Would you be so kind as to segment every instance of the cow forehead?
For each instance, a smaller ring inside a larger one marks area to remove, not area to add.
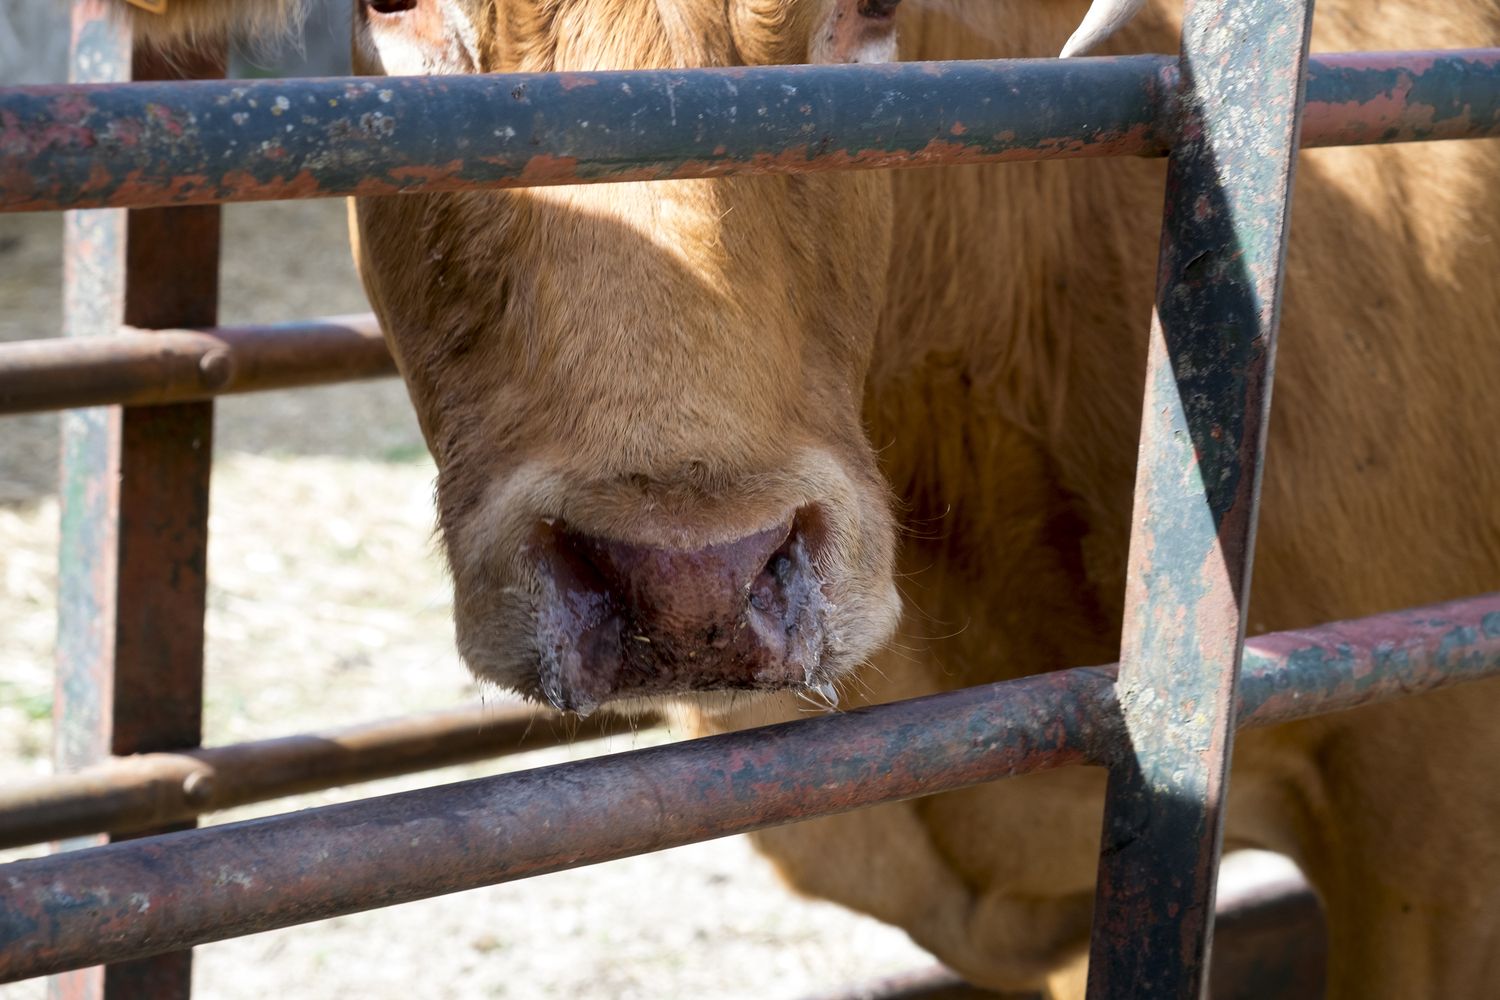
[[[578,70],[618,68],[658,68],[807,61],[839,8],[851,6],[853,0],[425,0],[396,17],[365,13],[359,19],[362,32],[377,39],[382,59],[415,73]]]

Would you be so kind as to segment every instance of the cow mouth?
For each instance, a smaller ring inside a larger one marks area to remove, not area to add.
[[[539,567],[540,588],[534,608],[538,693],[558,709],[584,715],[609,702],[716,693],[811,689],[828,701],[834,699],[824,657],[830,607],[815,560],[820,528],[817,512],[809,509],[778,525],[730,542],[691,551],[657,549],[592,539],[556,521],[539,523],[530,546]]]

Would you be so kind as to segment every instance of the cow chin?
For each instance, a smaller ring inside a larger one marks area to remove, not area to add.
[[[455,584],[458,648],[476,677],[573,713],[587,714],[603,706],[626,713],[683,703],[712,716],[759,694],[802,689],[824,704],[837,705],[839,682],[889,639],[900,613],[892,572],[894,533],[885,488],[873,474],[855,475],[829,454],[810,449],[781,472],[743,477],[741,485],[716,497],[667,485],[642,504],[637,481],[579,483],[539,465],[527,465],[497,485],[464,523],[446,527]]]

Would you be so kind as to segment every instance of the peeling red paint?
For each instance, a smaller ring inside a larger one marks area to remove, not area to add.
[[[518,186],[545,184],[567,183],[578,176],[578,161],[576,157],[542,154],[533,157],[527,161],[516,182]]]
[[[402,193],[403,188],[388,181],[375,177],[367,177],[360,180],[349,193],[353,196],[358,197],[388,196]]]
[[[287,200],[314,197],[319,190],[318,181],[311,171],[303,170],[291,176],[263,180],[241,171],[234,171],[224,174],[219,183],[223,189],[237,193],[237,200]]]
[[[138,172],[133,172],[113,189],[128,198],[136,192],[138,186],[150,190],[154,196],[169,204],[195,201],[195,196],[205,190],[213,190],[209,180],[201,175],[185,175],[173,178],[170,184],[164,187],[140,180]]]
[[[404,189],[414,188],[425,189],[461,182],[464,166],[463,159],[454,159],[447,163],[428,166],[405,166],[393,168],[388,174],[391,179],[401,182],[399,186]]]
[[[1316,64],[1330,68],[1344,68],[1374,70],[1405,70],[1415,73],[1426,73],[1442,63],[1456,58],[1480,67],[1500,68],[1500,49],[1456,49],[1446,50],[1379,52],[1330,53],[1316,57]]]

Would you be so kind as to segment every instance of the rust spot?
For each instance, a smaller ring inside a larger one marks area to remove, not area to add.
[[[461,180],[465,162],[461,159],[455,159],[444,164],[400,166],[389,170],[387,176],[402,183],[398,185],[401,189],[425,189],[439,187],[450,187],[455,182]]]
[[[566,183],[578,177],[578,158],[569,156],[556,156],[549,154],[539,154],[529,159],[516,181],[517,185]]]
[[[261,178],[247,171],[238,171],[227,173],[219,180],[219,186],[230,191],[252,195],[254,200],[278,200],[314,197],[321,193],[321,186],[312,171],[304,169],[291,177]]]

